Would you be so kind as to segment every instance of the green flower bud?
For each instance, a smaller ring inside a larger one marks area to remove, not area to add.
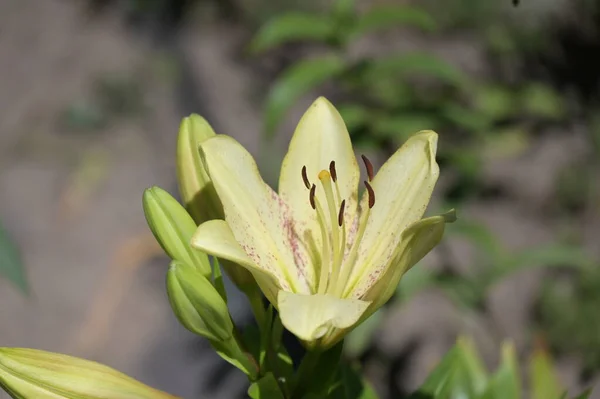
[[[226,304],[222,297],[210,281],[201,273],[193,267],[183,262],[173,261],[167,274],[167,292],[173,310],[180,322],[189,330],[212,341],[227,342],[232,336],[234,327]]]
[[[171,259],[181,261],[194,266],[198,268],[203,275],[207,277],[211,276],[211,268],[207,255],[191,247],[190,240],[196,229],[196,224],[183,206],[178,203],[169,193],[158,187],[153,187],[145,190],[143,197],[143,207],[147,222],[153,234],[166,253]]]
[[[120,399],[176,399],[176,397],[149,387],[120,372],[98,363],[64,355],[39,350],[23,348],[0,348],[0,387],[6,391],[12,397],[18,399]]]
[[[177,145],[177,173],[178,183],[182,199],[188,211],[198,225],[205,221],[215,219],[223,219],[223,208],[212,183],[201,161],[199,150],[199,145],[204,141],[215,136],[215,132],[207,121],[199,115],[193,114],[181,120]]]
[[[223,207],[210,178],[201,160],[199,149],[200,144],[206,140],[216,135],[209,123],[203,118],[195,113],[181,120],[177,145],[177,177],[182,200],[187,210],[197,224],[199,225],[206,221],[216,219],[224,219]],[[254,295],[258,288],[252,275],[245,269],[229,261],[221,260],[221,265],[234,284],[242,291],[249,295]]]

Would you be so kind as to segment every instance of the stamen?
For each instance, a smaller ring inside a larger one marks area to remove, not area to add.
[[[345,201],[344,199],[341,203],[341,204],[338,215],[338,225],[341,227],[343,223],[344,212],[345,208]]]
[[[366,181],[364,181],[364,183],[368,192],[369,200],[368,205],[369,203],[369,208],[373,208],[373,207],[375,203],[375,194],[373,189],[370,184]]]
[[[309,180],[307,176],[307,171],[306,166],[303,166],[302,169],[302,173],[301,171],[303,181],[307,189],[311,189],[311,185]],[[314,207],[313,208],[314,210]]]
[[[315,198],[315,194],[316,186],[314,183],[310,189],[310,193],[309,196],[310,204],[313,209],[316,209]]]
[[[371,181],[373,180],[374,176],[374,171],[373,166],[369,159],[364,155],[361,155],[361,157],[365,165],[366,170],[367,172],[368,180]]]
[[[335,162],[336,161],[332,160],[329,166],[330,173],[332,178],[333,182],[337,182],[337,175],[335,166]]]

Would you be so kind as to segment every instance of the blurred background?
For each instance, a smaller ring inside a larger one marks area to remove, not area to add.
[[[0,0],[0,275],[0,345],[30,347],[67,353],[103,362],[160,389],[185,397],[243,398],[245,377],[215,356],[207,345],[180,326],[171,312],[163,286],[167,262],[146,227],[141,205],[142,189],[156,184],[176,195],[175,144],[180,118],[194,112],[206,116],[217,132],[234,136],[256,156],[266,181],[276,184],[280,163],[298,118],[318,95],[324,95],[341,109],[357,148],[379,166],[412,132],[432,128],[440,133],[439,156],[442,173],[429,214],[456,207],[460,221],[450,226],[442,244],[405,276],[393,300],[347,339],[346,356],[361,361],[368,377],[383,398],[397,398],[417,387],[460,334],[472,336],[489,367],[497,365],[500,342],[508,338],[515,343],[526,375],[528,358],[534,348],[549,351],[562,384],[574,390],[600,382],[600,73],[600,2],[595,0],[521,0],[517,7],[512,0],[304,0]],[[245,298],[231,290],[234,318],[243,324],[250,318]]]

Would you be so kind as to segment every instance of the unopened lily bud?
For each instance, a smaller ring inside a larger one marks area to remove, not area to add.
[[[177,145],[177,177],[181,196],[186,208],[198,225],[208,220],[223,218],[223,208],[210,179],[201,161],[199,147],[203,141],[215,136],[215,132],[207,121],[197,114],[192,114],[181,121]]]
[[[167,292],[173,310],[180,322],[189,330],[212,341],[227,342],[232,336],[234,327],[226,303],[212,283],[195,268],[183,262],[173,261],[167,274]]]
[[[199,149],[201,143],[216,135],[209,123],[203,118],[195,113],[182,120],[180,125],[177,146],[177,177],[182,200],[187,210],[198,226],[206,221],[216,219],[224,219],[223,207],[210,178],[201,160]],[[222,260],[221,263],[223,268],[232,281],[239,289],[248,294],[252,293],[258,289],[252,275],[246,270],[227,260]]]
[[[143,207],[147,222],[153,234],[166,253],[171,259],[181,261],[194,266],[205,276],[211,276],[211,268],[207,255],[191,247],[190,241],[196,229],[196,224],[192,218],[181,204],[166,191],[158,187],[153,187],[145,190],[143,197]]]
[[[0,348],[0,387],[14,398],[23,399],[125,399],[178,399],[176,397],[149,387],[120,372],[98,363],[64,355],[39,350],[23,348]]]

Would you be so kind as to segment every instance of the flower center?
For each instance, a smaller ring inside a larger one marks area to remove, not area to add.
[[[321,294],[328,293],[341,297],[351,274],[358,252],[358,248],[364,234],[370,210],[375,205],[375,194],[369,182],[373,180],[373,168],[371,163],[363,154],[362,158],[367,171],[368,181],[364,181],[368,194],[368,206],[360,216],[358,231],[349,253],[344,259],[347,237],[346,222],[344,216],[346,200],[341,198],[335,165],[335,161],[330,161],[329,170],[321,170],[317,176],[325,196],[325,208],[321,204],[316,195],[317,186],[309,181],[305,165],[302,169],[302,179],[309,192],[309,199],[311,207],[316,211],[322,239],[321,264],[318,272],[317,293]]]

